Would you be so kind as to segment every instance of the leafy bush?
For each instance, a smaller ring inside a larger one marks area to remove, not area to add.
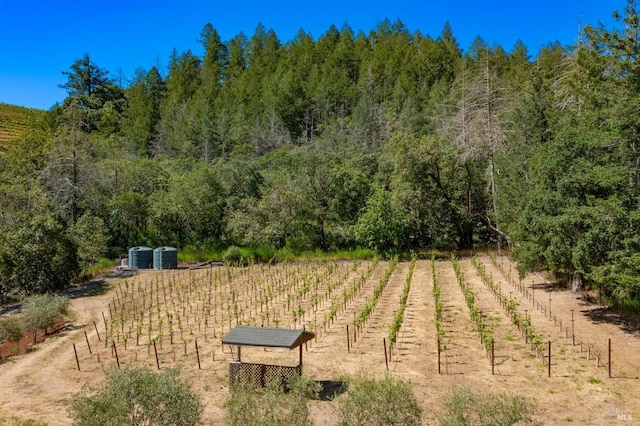
[[[345,426],[358,425],[405,425],[409,426],[421,424],[422,411],[410,386],[403,381],[388,375],[382,380],[367,379],[363,374],[359,374],[356,378],[351,380],[348,385],[348,391],[345,398],[342,402],[340,409],[342,419],[340,424]]]
[[[34,216],[28,224],[16,224],[17,230],[3,229],[0,244],[0,292],[14,297],[60,291],[67,288],[80,271],[77,256],[77,250],[75,244],[64,231],[62,227],[54,218],[47,216]]]
[[[21,324],[17,317],[12,316],[0,319],[0,343],[7,342],[5,341],[15,342],[19,341],[22,337],[23,333],[23,329]]]
[[[268,245],[264,245],[253,248],[250,250],[252,254],[251,258],[264,263],[269,263],[275,261],[276,255],[277,257],[277,252],[274,246]]]
[[[25,329],[30,330],[46,330],[49,326],[53,325],[56,319],[67,312],[69,302],[69,298],[65,296],[52,295],[48,294],[44,294],[30,297],[24,304],[22,320]]]
[[[114,260],[105,258],[100,258],[97,262],[93,264],[88,268],[87,275],[90,276],[94,276],[104,272],[112,270],[116,266]]]
[[[271,382],[264,388],[241,386],[233,387],[225,404],[226,409],[225,424],[231,426],[241,425],[245,426],[270,425],[295,426],[312,425],[307,406],[307,399],[317,398],[319,393],[319,385],[315,382],[304,377],[299,377],[287,385],[288,391],[284,389],[280,383]]]
[[[532,404],[524,397],[520,395],[498,394],[477,394],[465,388],[460,388],[444,401],[448,412],[440,421],[441,426],[463,426],[470,425],[503,426],[518,424],[538,424],[533,420],[534,410]]]
[[[223,261],[226,265],[233,266],[241,266],[245,264],[245,258],[242,253],[241,249],[236,246],[230,246],[224,253],[222,257]]]
[[[109,235],[108,234],[108,229],[101,218],[87,213],[80,217],[74,225],[69,228],[68,235],[75,244],[77,248],[78,261],[83,272],[86,272],[102,258],[107,255]]]
[[[135,425],[165,425],[188,426],[198,424],[204,407],[198,395],[191,390],[188,381],[179,378],[179,369],[169,369],[157,374],[146,367],[134,368],[128,367],[124,369],[115,369],[108,372],[104,386],[96,391],[85,387],[74,397],[70,413],[75,425],[84,426],[102,425],[106,426]]]

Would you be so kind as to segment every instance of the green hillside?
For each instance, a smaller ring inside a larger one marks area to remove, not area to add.
[[[26,132],[35,120],[37,118],[44,112],[40,110],[33,109],[12,105],[0,103],[0,146],[4,146],[9,141],[18,138]]]

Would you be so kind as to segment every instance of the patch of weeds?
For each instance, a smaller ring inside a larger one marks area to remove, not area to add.
[[[588,383],[593,384],[601,384],[602,382],[602,381],[592,376],[588,378]]]
[[[395,424],[399,425],[416,426],[422,424],[421,417],[422,411],[409,384],[388,374],[384,379],[376,380],[368,378],[362,372],[355,377],[348,381],[348,391],[341,402],[340,409],[341,420],[339,424],[343,426],[350,425],[365,425],[378,426]]]
[[[490,425],[511,425],[515,424],[522,425],[539,424],[534,420],[535,412],[535,407],[528,399],[521,395],[515,395],[507,393],[500,394],[482,393],[475,393],[465,388],[460,388],[443,401],[448,413],[440,419],[440,426]]]
[[[0,425],[5,426],[46,426],[48,423],[38,421],[33,419],[22,420],[15,417],[13,417],[7,420],[0,420]]]
[[[505,339],[508,341],[514,341],[514,336],[511,335],[507,335]]]
[[[214,380],[218,382],[225,382],[226,380],[223,376],[216,371],[214,371],[212,375]]]
[[[318,399],[320,389],[317,383],[305,377],[297,377],[286,383],[282,383],[278,380],[270,380],[264,388],[253,386],[249,384],[245,386],[238,384],[231,387],[229,395],[225,403],[226,412],[224,424],[229,426],[242,425],[295,425],[306,426],[311,424],[307,404],[308,399]]]
[[[565,348],[561,348],[559,352],[560,355],[564,355],[566,354],[566,350]]]
[[[573,420],[572,417],[568,417],[564,419],[566,420],[565,421],[570,423],[574,421]]]

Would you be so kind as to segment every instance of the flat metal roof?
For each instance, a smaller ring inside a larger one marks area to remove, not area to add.
[[[222,343],[228,345],[292,349],[297,347],[314,338],[315,334],[312,332],[300,329],[289,329],[238,325],[222,338]]]

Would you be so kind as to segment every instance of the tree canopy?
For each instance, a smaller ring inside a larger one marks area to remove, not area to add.
[[[173,51],[166,69],[138,69],[125,87],[119,87],[86,53],[66,70],[68,98],[19,139],[7,143],[0,158],[0,230],[8,237],[0,241],[0,285],[4,291],[40,292],[62,288],[71,276],[101,256],[115,257],[134,245],[223,248],[235,246],[331,250],[363,246],[382,251],[462,249],[494,244],[511,247],[524,272],[543,268],[596,286],[611,300],[640,299],[639,267],[640,141],[638,39],[640,29],[636,3],[632,1],[616,15],[620,28],[585,27],[576,46],[547,45],[533,53],[520,41],[509,50],[477,38],[466,51],[460,48],[448,23],[436,38],[411,31],[400,21],[383,20],[368,33],[332,26],[316,39],[302,29],[292,40],[282,41],[274,31],[259,24],[252,35],[239,34],[225,41],[210,23],[197,32],[204,54]],[[90,234],[97,237],[95,247],[85,242]]]

